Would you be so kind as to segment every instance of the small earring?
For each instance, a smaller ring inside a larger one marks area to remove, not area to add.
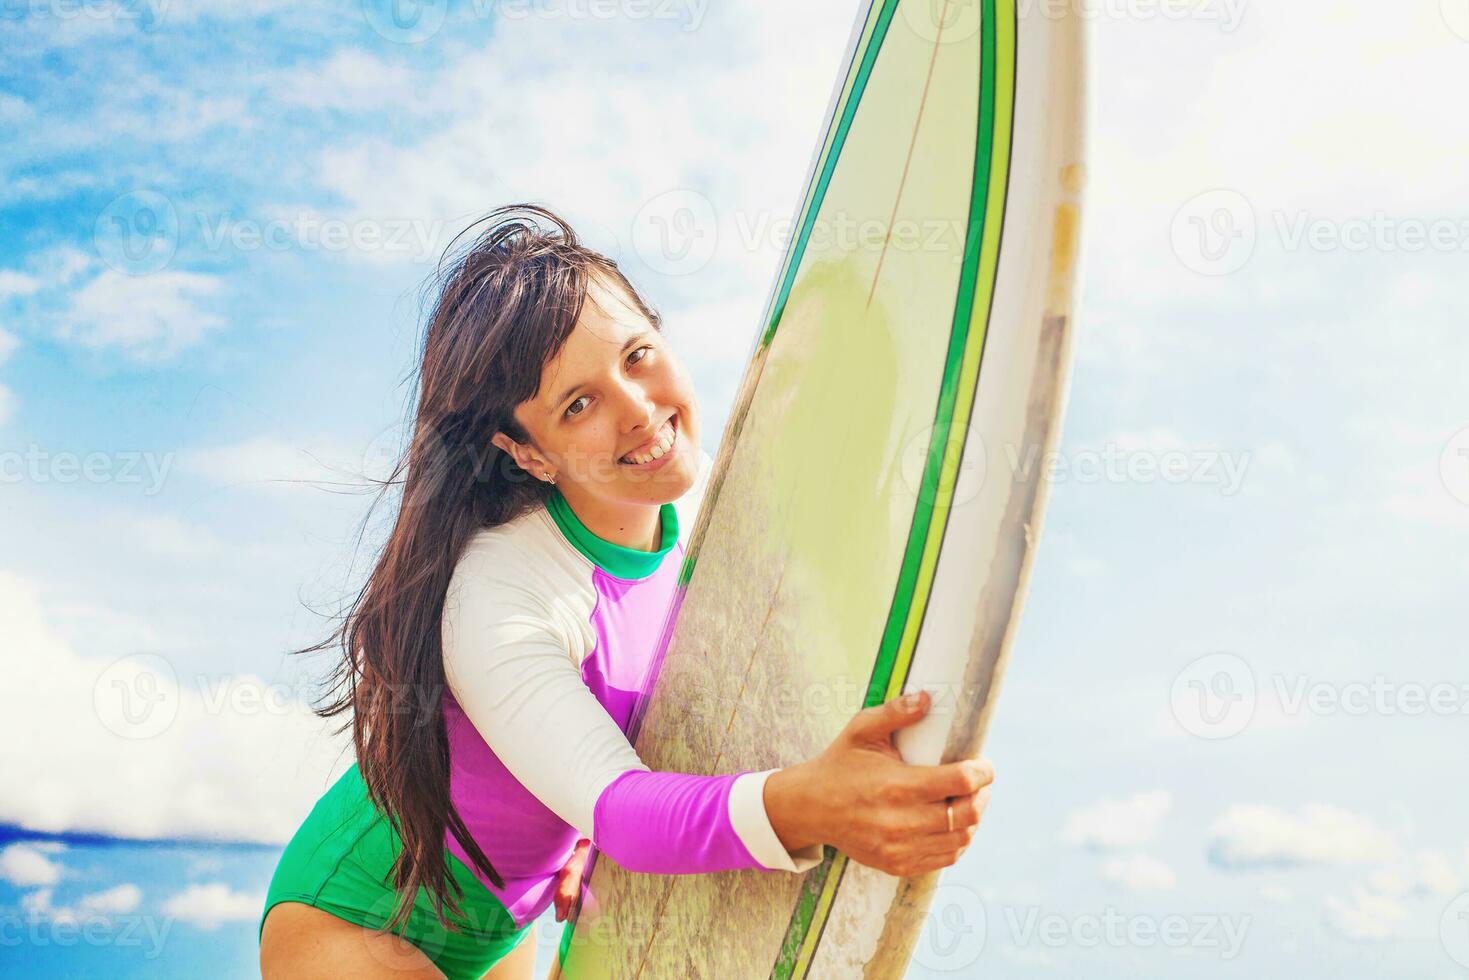
[[[556,483],[556,479],[554,475],[544,475],[543,478],[553,485]]]

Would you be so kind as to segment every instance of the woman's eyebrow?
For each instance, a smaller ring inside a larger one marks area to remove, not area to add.
[[[651,336],[650,331],[642,330],[628,338],[621,349],[619,357],[623,356],[647,337]],[[567,388],[552,405],[553,412],[559,406],[564,403],[581,388],[585,386],[586,382],[578,382]]]

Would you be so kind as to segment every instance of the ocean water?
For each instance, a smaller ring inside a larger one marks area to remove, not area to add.
[[[226,978],[259,976],[257,930],[266,889],[282,849],[272,846],[199,844],[186,842],[126,842],[94,837],[43,838],[0,827],[0,977],[51,978]],[[552,965],[562,928],[550,910],[536,924],[537,976],[543,977]]]

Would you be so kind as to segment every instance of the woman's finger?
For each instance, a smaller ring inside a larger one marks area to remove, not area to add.
[[[557,921],[563,920],[569,913],[575,898],[575,892],[563,886],[559,887],[555,900],[557,911]]]
[[[972,795],[955,797],[947,803],[943,801],[924,804],[922,831],[931,834],[943,834],[952,830],[957,831],[979,825],[984,808],[989,799],[990,787],[985,786]],[[952,811],[952,829],[948,823]]]

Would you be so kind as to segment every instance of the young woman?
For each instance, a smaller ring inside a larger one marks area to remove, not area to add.
[[[389,484],[403,487],[395,524],[369,580],[332,636],[309,651],[340,645],[336,699],[318,712],[325,718],[350,710],[356,763],[323,795],[289,843],[271,880],[259,935],[263,977],[529,977],[534,962],[530,923],[554,901],[561,919],[577,897],[588,841],[628,870],[667,874],[705,873],[742,868],[800,873],[818,863],[827,842],[861,863],[904,877],[950,866],[969,844],[989,797],[993,769],[982,758],[933,767],[903,764],[890,736],[928,711],[926,694],[860,711],[820,756],[784,769],[705,776],[648,771],[625,735],[636,700],[651,681],[657,642],[712,459],[700,447],[700,415],[690,378],[661,334],[661,321],[610,259],[581,245],[567,223],[543,208],[521,204],[492,212],[489,227],[444,272],[421,352],[414,439]]]

